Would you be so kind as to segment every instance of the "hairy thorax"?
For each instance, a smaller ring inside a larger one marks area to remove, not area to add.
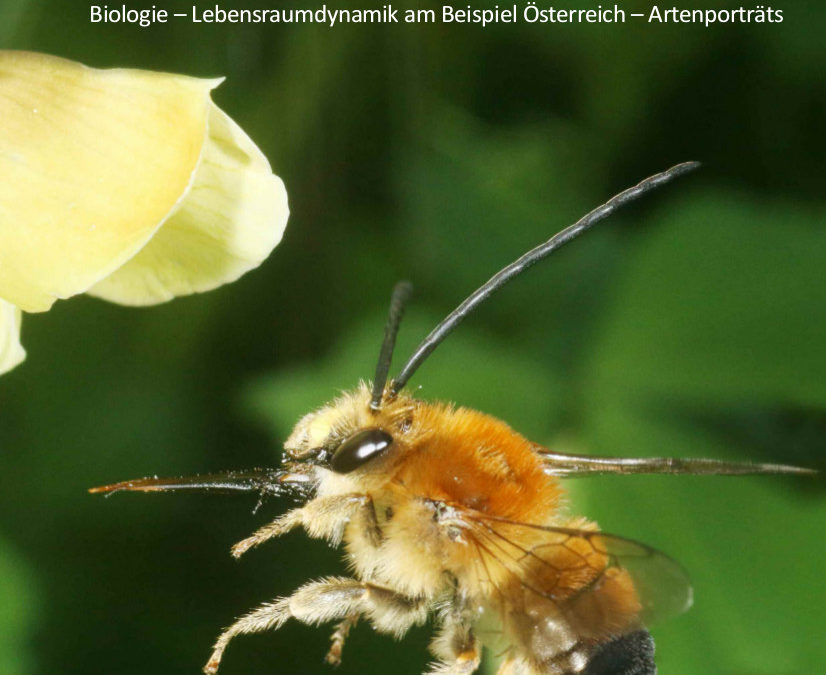
[[[557,522],[562,493],[557,480],[545,474],[532,444],[501,421],[474,410],[421,401],[402,394],[375,413],[368,409],[368,390],[363,387],[301,420],[286,447],[331,445],[356,430],[370,425],[394,432],[394,453],[376,460],[367,473],[355,472],[342,475],[319,468],[317,496],[367,494],[376,520],[374,529],[360,512],[344,524],[343,539],[350,563],[360,578],[385,584],[406,595],[434,598],[458,587],[468,596],[482,600],[512,572],[499,566],[484,568],[484,551],[502,547],[502,543],[487,541],[498,534],[483,531],[491,526],[468,521],[467,513],[478,513],[506,521],[543,525]]]

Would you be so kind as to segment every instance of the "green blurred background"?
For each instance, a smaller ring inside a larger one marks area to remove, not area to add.
[[[826,11],[820,1],[782,3],[783,24],[711,27],[632,25],[573,26],[212,26],[181,23],[150,28],[88,24],[88,5],[69,0],[4,0],[0,6],[0,47],[47,51],[100,67],[125,66],[228,78],[214,98],[259,143],[288,187],[293,212],[283,241],[263,267],[219,291],[137,311],[79,297],[23,322],[28,361],[0,382],[0,672],[10,675],[37,673],[198,673],[220,628],[247,609],[321,575],[343,572],[339,554],[296,533],[234,562],[228,547],[290,505],[273,499],[253,516],[254,497],[121,495],[108,501],[85,493],[92,486],[132,477],[275,465],[284,439],[297,417],[372,374],[391,286],[401,277],[413,280],[417,292],[400,337],[400,359],[445,314],[494,271],[621,189],[680,160],[701,159],[706,167],[634,205],[508,287],[463,324],[413,378],[423,397],[451,399],[498,415],[531,438],[559,449],[617,455],[664,454],[777,461],[822,466],[826,447],[826,234],[823,191],[826,95]],[[826,668],[823,481],[770,478],[618,477],[572,482],[572,510],[598,519],[603,529],[647,542],[681,560],[693,577],[697,605],[688,614],[654,629],[663,674],[813,674]],[[238,639],[229,649],[221,673],[323,673],[329,632],[292,623],[276,633]],[[351,635],[339,673],[420,673],[426,662],[427,627],[398,644],[361,624]],[[646,11],[646,3],[627,2],[626,11]]]

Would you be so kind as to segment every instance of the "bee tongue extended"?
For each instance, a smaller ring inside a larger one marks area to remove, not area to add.
[[[178,491],[235,492],[257,492],[262,495],[272,495],[293,494],[296,489],[306,488],[310,486],[313,477],[306,473],[296,473],[279,469],[266,469],[262,468],[240,471],[231,471],[182,477],[149,477],[121,482],[89,489],[89,493],[100,493],[109,494],[121,491],[136,491],[145,492]]]

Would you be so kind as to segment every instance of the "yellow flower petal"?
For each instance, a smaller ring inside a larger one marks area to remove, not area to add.
[[[0,299],[0,374],[7,372],[24,360],[26,354],[19,341],[22,313],[17,307]]]
[[[137,70],[99,70],[47,55],[0,51],[0,277],[0,297],[27,311],[45,311],[55,300],[85,291],[128,261],[147,243],[187,189],[204,145],[210,108],[209,91],[219,82]]]
[[[191,187],[175,211],[145,247],[125,265],[93,287],[89,293],[121,304],[142,305],[166,301],[176,296],[209,290],[237,278],[262,262],[281,239],[288,217],[287,195],[282,181],[273,174],[265,157],[239,126],[213,104],[210,111],[208,136]]]

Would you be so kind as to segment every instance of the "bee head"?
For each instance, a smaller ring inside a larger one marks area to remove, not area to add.
[[[379,457],[385,457],[391,453],[398,454],[398,450],[408,445],[408,438],[413,426],[416,401],[405,392],[396,396],[377,410],[371,407],[371,388],[363,383],[359,388],[340,397],[316,411],[305,416],[298,423],[284,445],[286,456],[291,460],[320,465],[342,474],[376,465]]]

